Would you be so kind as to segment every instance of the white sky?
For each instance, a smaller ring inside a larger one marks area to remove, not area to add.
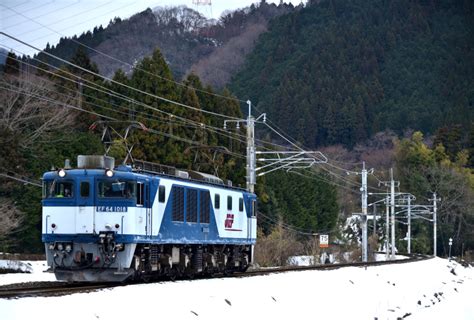
[[[110,20],[117,16],[124,19],[149,7],[183,5],[183,4],[195,9],[199,7],[193,4],[193,0],[81,0],[0,0],[0,30],[34,46],[43,49],[48,42],[52,45],[56,44],[62,36],[79,35],[85,31],[91,30],[97,25],[107,26]],[[223,11],[246,7],[253,3],[259,2],[259,0],[212,0],[212,6],[201,6],[199,11],[207,15],[211,13],[214,18],[218,18]],[[0,34],[0,46],[9,50],[18,50],[17,54],[25,53],[31,55],[37,52]],[[285,0],[284,2],[298,5],[303,0]],[[279,0],[267,0],[267,2],[279,3]]]

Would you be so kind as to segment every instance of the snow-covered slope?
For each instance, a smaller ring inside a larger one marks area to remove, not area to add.
[[[472,299],[474,292],[474,270],[440,258],[413,263],[362,268],[353,267],[329,271],[302,271],[239,279],[229,278],[144,284],[116,288],[98,292],[48,298],[26,298],[15,300],[0,300],[1,319],[8,319],[138,319],[142,318],[153,319],[300,319],[395,319],[404,317],[410,319],[474,319],[474,309]]]
[[[55,277],[53,273],[44,273],[48,268],[46,261],[27,261],[5,260],[0,260],[0,269],[17,270],[18,273],[0,274],[0,285],[5,285],[15,283],[25,282],[42,281],[56,281]]]

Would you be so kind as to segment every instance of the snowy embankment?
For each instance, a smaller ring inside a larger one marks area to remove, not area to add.
[[[25,282],[42,281],[56,281],[55,277],[53,273],[44,273],[48,268],[46,261],[28,261],[6,260],[0,260],[0,285],[5,285],[15,283]],[[7,269],[10,272],[14,271],[16,273],[11,273],[3,274]]]
[[[96,292],[46,298],[26,298],[15,300],[0,300],[1,319],[52,319],[56,318],[79,319],[133,319],[144,318],[189,319],[351,319],[467,319],[474,318],[474,307],[471,300],[474,295],[474,270],[440,258],[425,261],[363,268],[351,267],[327,271],[305,271],[244,278],[227,278],[134,285]],[[25,282],[35,275],[22,274]],[[8,275],[0,275],[1,279]]]

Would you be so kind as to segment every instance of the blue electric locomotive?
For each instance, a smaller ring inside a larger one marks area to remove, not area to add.
[[[252,261],[252,246],[256,240],[256,196],[241,189],[226,185],[218,177],[194,171],[186,171],[138,160],[133,167],[121,165],[114,168],[114,158],[103,156],[78,156],[78,169],[66,168],[45,173],[43,177],[43,212],[42,235],[49,267],[54,269],[57,279],[69,281],[123,281],[129,279],[146,279],[157,276],[166,276],[170,277],[245,271]]]

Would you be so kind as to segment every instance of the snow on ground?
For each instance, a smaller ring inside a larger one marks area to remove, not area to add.
[[[26,273],[16,273],[0,274],[0,285],[5,285],[9,284],[22,282],[43,281],[56,281],[54,274],[45,272],[48,268],[46,261],[28,261],[6,260],[0,260],[0,269],[10,269],[17,270],[20,272],[28,272]]]
[[[0,300],[1,319],[54,319],[58,318],[77,319],[132,319],[147,318],[186,319],[311,319],[395,319],[399,318],[414,319],[474,319],[474,307],[472,300],[474,293],[474,270],[440,258],[420,262],[372,267],[353,267],[324,271],[303,271],[244,278],[226,278],[133,285],[89,293],[76,294],[62,297],[36,298],[25,298],[14,300]],[[34,275],[23,274],[24,279]]]

